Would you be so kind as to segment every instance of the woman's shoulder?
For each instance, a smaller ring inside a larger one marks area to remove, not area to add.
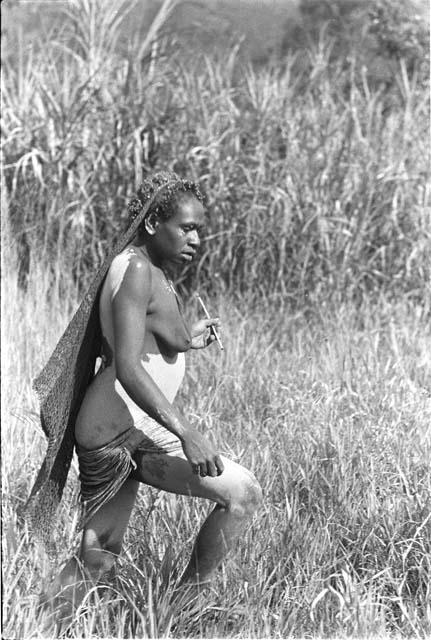
[[[150,269],[152,265],[150,261],[145,254],[140,251],[139,248],[132,245],[130,245],[115,256],[111,263],[109,271],[113,271],[117,269],[126,268],[130,265],[134,268],[139,266],[142,268]]]
[[[133,287],[137,285],[140,286],[145,285],[151,287],[152,276],[151,271],[151,262],[135,247],[129,246],[114,258],[109,268],[107,279],[112,297],[117,293],[122,284],[126,284]]]

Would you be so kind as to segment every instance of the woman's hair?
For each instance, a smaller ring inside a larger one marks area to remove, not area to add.
[[[179,199],[179,194],[189,194],[195,197],[202,203],[204,198],[198,186],[195,182],[181,179],[175,172],[163,171],[154,174],[143,181],[139,187],[136,195],[132,198],[128,204],[129,224],[139,215],[143,208],[150,203],[147,213],[145,217],[151,214],[155,214],[162,220],[168,220],[175,212],[175,207]]]

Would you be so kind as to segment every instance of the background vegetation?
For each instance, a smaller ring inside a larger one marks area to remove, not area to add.
[[[144,174],[165,166],[198,180],[207,194],[210,227],[196,267],[178,276],[185,298],[198,284],[222,316],[226,355],[214,349],[190,358],[188,379],[179,402],[234,457],[253,470],[263,485],[267,504],[239,548],[217,577],[214,590],[195,610],[175,611],[168,605],[170,572],[184,562],[204,506],[142,489],[115,584],[95,589],[70,628],[71,637],[361,637],[397,635],[425,637],[431,633],[430,588],[430,393],[431,383],[429,315],[430,239],[428,164],[428,31],[412,4],[382,0],[376,2],[290,3],[279,37],[264,48],[238,36],[239,23],[222,39],[206,20],[226,19],[228,4],[214,3],[213,8],[167,1],[142,13],[142,3],[78,0],[49,9],[36,23],[30,7],[9,1],[2,74],[3,404],[4,637],[45,637],[55,634],[55,623],[37,611],[37,593],[75,546],[73,505],[77,495],[76,467],[72,470],[50,564],[42,549],[36,548],[19,514],[45,450],[31,384],[61,334],[82,293],[125,220],[125,204]]]
[[[238,48],[199,54],[167,36],[152,40],[167,22],[174,2],[165,2],[147,37],[132,31],[126,44],[120,21],[130,5],[91,0],[62,8],[66,18],[54,22],[44,39],[27,46],[25,38],[17,38],[18,47],[4,70],[4,177],[10,200],[10,226],[20,254],[24,280],[30,255],[45,255],[55,270],[70,273],[84,285],[125,219],[126,202],[146,171],[167,166],[199,180],[208,196],[212,237],[188,283],[196,276],[214,291],[269,294],[280,293],[302,304],[307,296],[343,298],[379,291],[422,296],[429,274],[424,267],[430,232],[425,214],[426,193],[428,104],[425,37],[414,21],[409,29],[390,13],[391,4],[382,1],[362,28],[364,43],[372,40],[382,59],[389,58],[386,80],[365,66],[358,35],[350,40],[328,36],[334,21],[325,23],[312,40],[313,31],[306,31],[310,46],[254,67],[239,58]]]

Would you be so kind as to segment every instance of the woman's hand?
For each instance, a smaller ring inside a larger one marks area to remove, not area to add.
[[[207,347],[216,339],[214,334],[211,330],[211,327],[220,328],[220,322],[219,318],[204,318],[193,324],[190,331],[192,340],[191,341],[191,348],[195,349],[199,349]]]
[[[184,453],[191,466],[194,473],[204,477],[208,476],[215,477],[222,474],[224,467],[220,456],[208,439],[203,436],[200,432],[195,429],[190,429],[182,438],[182,445]]]

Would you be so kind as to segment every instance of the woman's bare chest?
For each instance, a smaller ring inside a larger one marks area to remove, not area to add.
[[[146,322],[146,330],[152,333],[157,343],[162,355],[173,356],[179,352],[183,352],[189,349],[191,338],[189,331],[181,310],[181,303],[172,284],[164,275],[163,278],[158,278],[154,283],[152,300],[148,310]]]

